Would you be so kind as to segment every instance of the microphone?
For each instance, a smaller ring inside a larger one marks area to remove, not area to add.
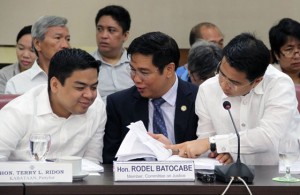
[[[223,104],[224,109],[226,109],[227,110],[229,114],[235,130],[236,135],[237,135],[238,146],[237,161],[236,159],[237,163],[241,163],[240,158],[240,136],[238,132],[234,121],[232,115],[230,111],[231,107],[231,103],[228,101],[224,101]]]
[[[248,183],[252,183],[254,178],[254,167],[252,166],[249,167],[241,162],[240,157],[240,136],[238,132],[231,113],[230,111],[231,107],[231,103],[228,101],[224,101],[223,103],[223,107],[227,110],[230,116],[236,135],[237,135],[238,147],[237,159],[235,163],[230,163],[232,164],[226,165],[216,166],[215,169],[216,179],[225,182],[229,182],[231,179],[231,177],[234,177],[234,182],[242,182],[237,178],[240,177]]]

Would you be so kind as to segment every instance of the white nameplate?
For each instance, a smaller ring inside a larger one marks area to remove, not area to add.
[[[39,162],[0,162],[0,182],[10,183],[31,182],[45,182],[49,183],[54,182],[72,182],[72,165],[67,163],[61,163]]]
[[[180,162],[176,161],[138,161],[122,162],[114,161],[114,167],[113,165],[114,173],[114,180],[117,181],[195,181],[195,174],[194,165],[193,161],[184,161]]]

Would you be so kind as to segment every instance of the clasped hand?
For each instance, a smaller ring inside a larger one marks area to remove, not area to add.
[[[210,146],[208,138],[200,139],[189,141],[184,142],[179,144],[175,144],[173,145],[168,138],[167,138],[162,134],[154,134],[149,132],[148,134],[153,138],[165,144],[165,148],[173,150],[172,151],[173,155],[179,155],[180,157],[191,158],[196,158],[210,149]],[[228,164],[233,162],[233,160],[230,154],[228,153],[223,153],[219,154],[215,152],[211,152],[208,157],[215,158],[221,163],[224,164]]]

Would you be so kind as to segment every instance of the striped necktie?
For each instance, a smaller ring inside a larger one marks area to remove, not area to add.
[[[152,99],[152,103],[154,107],[153,118],[153,132],[156,134],[162,134],[167,137],[168,137],[168,135],[165,123],[163,116],[161,107],[160,106],[166,101],[162,98],[155,98],[157,99]]]

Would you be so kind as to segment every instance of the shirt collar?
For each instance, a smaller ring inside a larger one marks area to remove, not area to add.
[[[20,67],[18,62],[14,64],[14,75],[21,73],[20,72]]]
[[[174,106],[175,106],[177,95],[178,83],[178,79],[176,75],[175,76],[176,79],[173,85],[168,91],[168,92],[163,95],[162,98],[171,105]]]
[[[120,59],[116,65],[114,66],[118,66],[121,65],[125,63],[129,63],[130,62],[129,58],[127,54],[127,50],[125,49],[122,50],[122,55]],[[109,65],[112,65],[104,61],[98,49],[97,51],[97,56],[102,63]]]
[[[40,67],[37,62],[36,60],[33,65],[29,70],[31,70],[31,74],[30,75],[32,80],[36,77],[41,74],[45,74],[46,76],[46,74]]]
[[[43,84],[44,90],[43,88],[41,92],[37,97],[37,116],[42,115],[49,114],[53,113],[50,103],[48,91],[47,86],[45,83],[44,86]]]

